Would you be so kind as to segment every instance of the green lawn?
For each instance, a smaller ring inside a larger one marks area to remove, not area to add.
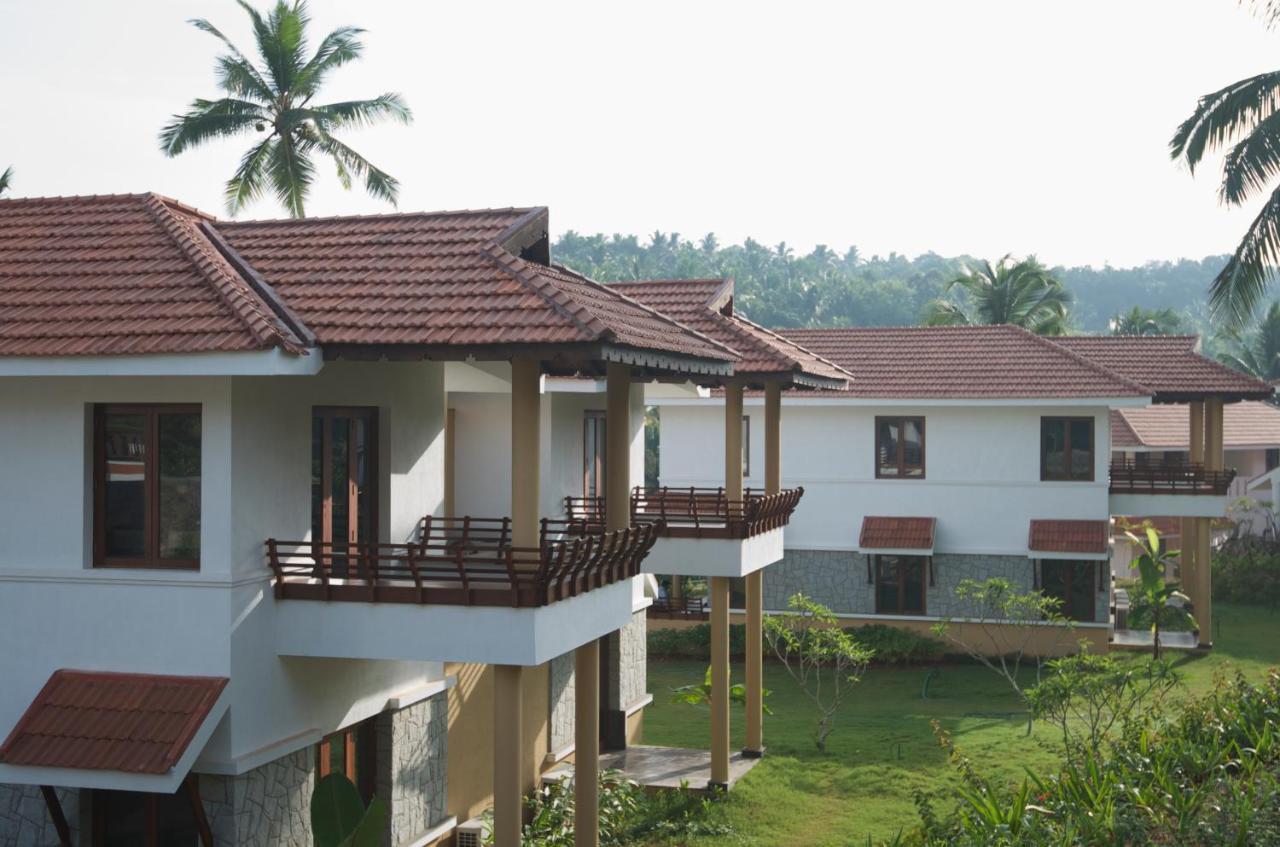
[[[1025,768],[1050,769],[1058,761],[1057,737],[1046,727],[1026,738],[1024,717],[1000,715],[1020,711],[1017,699],[992,672],[974,665],[946,665],[933,681],[928,701],[919,699],[926,669],[872,670],[853,690],[824,756],[817,753],[811,737],[815,711],[779,665],[769,661],[765,666],[765,685],[774,691],[767,701],[776,714],[765,718],[766,757],[733,791],[719,811],[733,827],[734,835],[690,840],[689,845],[774,844],[857,845],[880,841],[918,822],[912,795],[916,790],[937,793],[954,784],[954,776],[929,724],[937,718],[981,772],[997,778],[1020,780]],[[1280,613],[1255,608],[1224,606],[1216,610],[1219,623],[1212,656],[1181,656],[1177,663],[1190,691],[1204,690],[1212,681],[1215,670],[1229,664],[1255,677],[1280,660]],[[656,700],[646,711],[644,744],[708,747],[708,708],[669,703],[671,688],[702,680],[706,664],[696,662],[650,661],[649,686]],[[741,707],[733,707],[733,748],[742,746],[743,718]]]

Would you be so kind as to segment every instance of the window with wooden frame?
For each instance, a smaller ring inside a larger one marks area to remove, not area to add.
[[[1096,617],[1096,592],[1105,587],[1105,582],[1099,578],[1105,564],[1090,560],[1058,560],[1044,559],[1039,562],[1039,590],[1046,596],[1060,601],[1059,612],[1068,619],[1080,622],[1094,622]]]
[[[874,555],[876,606],[876,614],[915,615],[926,615],[926,580],[927,556]]]
[[[375,718],[371,718],[325,737],[317,747],[318,776],[322,778],[332,773],[339,773],[347,777],[357,788],[366,804],[372,799],[376,784],[377,752]]]
[[[213,847],[212,832],[199,794],[197,776],[192,772],[183,782],[179,790],[172,794],[164,794],[96,789],[88,792],[91,809],[92,845],[136,845],[140,847],[166,847],[180,844]]]
[[[1094,417],[1041,417],[1041,479],[1047,481],[1094,481]]]
[[[911,479],[923,479],[925,475],[925,418],[917,416],[877,416],[875,420],[876,436],[876,478]]]
[[[94,407],[94,465],[93,480],[94,502],[93,565],[99,567],[198,569],[200,553],[201,502],[201,411],[199,405],[100,404]]]
[[[607,440],[606,412],[601,410],[586,410],[584,414],[583,442],[584,446],[583,461],[583,496],[589,498],[605,496],[605,475]]]

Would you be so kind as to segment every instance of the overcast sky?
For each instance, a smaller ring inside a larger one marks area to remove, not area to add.
[[[811,3],[677,2],[317,2],[311,3],[316,35],[342,23],[366,27],[366,59],[333,75],[331,100],[401,91],[417,115],[411,128],[392,125],[352,133],[350,143],[402,181],[401,210],[549,204],[554,231],[717,234],[722,242],[786,241],[802,252],[819,243],[871,253],[1036,254],[1050,263],[1123,265],[1231,250],[1257,208],[1227,211],[1216,200],[1217,173],[1204,169],[1193,179],[1167,159],[1167,140],[1201,94],[1280,64],[1280,38],[1231,0],[1128,0]],[[169,161],[154,140],[165,120],[195,97],[217,95],[211,65],[220,45],[185,22],[205,15],[247,50],[252,46],[245,14],[230,0],[0,0],[0,164],[16,167],[15,196],[157,191],[222,215],[222,185],[250,140],[225,141]],[[369,213],[386,209],[358,191],[343,192],[325,166],[309,214]],[[278,217],[279,208],[265,199],[247,217]]]

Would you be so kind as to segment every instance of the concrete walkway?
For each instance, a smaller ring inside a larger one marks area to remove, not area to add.
[[[710,780],[710,752],[706,750],[649,746],[633,746],[625,750],[605,753],[600,756],[600,770],[621,770],[628,778],[649,789],[676,789],[685,783],[690,790],[705,791]],[[729,766],[729,789],[758,763],[760,759],[744,758],[739,752],[731,756]],[[542,775],[544,783],[557,781],[573,774],[572,763],[566,763]]]

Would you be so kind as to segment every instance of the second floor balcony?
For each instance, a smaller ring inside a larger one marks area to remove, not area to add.
[[[1205,468],[1203,464],[1187,462],[1140,462],[1129,459],[1118,458],[1112,460],[1109,467],[1110,512],[1114,515],[1149,516],[1195,516],[1216,517],[1225,514],[1226,502],[1237,472],[1232,469],[1217,470]]]
[[[633,611],[632,580],[661,533],[661,522],[648,522],[612,532],[571,520],[542,520],[538,547],[513,546],[511,518],[428,517],[421,519],[416,540],[400,544],[382,543],[267,540],[266,553],[280,607],[277,642],[281,655],[527,664],[539,664],[579,644],[585,632],[607,633],[628,622]]]

